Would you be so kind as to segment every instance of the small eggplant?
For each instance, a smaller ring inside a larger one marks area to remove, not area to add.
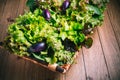
[[[70,5],[70,1],[69,0],[65,0],[62,5],[62,10],[65,11],[66,11],[66,10]]]
[[[28,50],[28,52],[40,52],[45,50],[46,48],[46,43],[44,42],[41,42],[37,43],[31,46]]]
[[[49,20],[50,18],[50,13],[48,9],[44,9],[46,10],[43,10],[43,15],[46,20]]]

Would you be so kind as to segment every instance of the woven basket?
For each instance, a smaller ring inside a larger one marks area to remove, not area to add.
[[[42,66],[42,67],[44,67],[50,70],[55,72],[59,72],[59,73],[66,73],[69,69],[72,64],[64,64],[64,65],[60,66],[58,64],[50,64],[44,61],[46,61],[38,60],[39,59],[32,58],[27,56],[23,56],[23,57],[18,55],[15,56],[17,56],[23,59],[24,59],[38,65]],[[75,53],[75,55],[73,56],[73,58],[75,60],[79,53],[78,51]],[[2,49],[2,48],[4,49],[1,45],[0,47]],[[14,54],[15,55],[15,54]]]

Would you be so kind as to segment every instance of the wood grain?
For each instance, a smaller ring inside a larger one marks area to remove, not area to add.
[[[18,9],[17,16],[24,14],[24,13],[26,9],[26,1],[28,0],[20,0],[19,3]]]
[[[117,0],[116,1],[112,0],[111,1],[111,3],[107,5],[109,6],[107,8],[109,9],[107,11],[110,22],[112,27],[115,34],[114,36],[116,37],[119,47],[120,49],[120,0],[117,1]],[[115,6],[112,6],[113,5]]]
[[[5,3],[6,5],[6,0],[0,0],[0,21],[3,14],[4,10]]]
[[[99,27],[99,29],[98,30],[101,42],[104,53],[108,68],[111,80],[120,80],[120,49],[119,48],[117,39],[114,32],[109,18],[108,19],[108,14],[106,13],[105,12],[106,16],[105,14],[106,17],[104,21],[103,27]],[[112,23],[114,23],[113,21]],[[115,18],[114,19],[115,21]]]
[[[19,0],[7,0],[4,10],[3,14],[0,21],[1,26],[0,24],[0,29],[1,35],[0,33],[1,38],[0,36],[0,41],[3,41],[5,37],[7,34],[7,30],[8,24],[9,24],[11,23],[6,20],[9,18],[15,18],[16,16],[17,11],[19,2]]]
[[[82,50],[80,50],[79,54],[76,59],[74,63],[71,67],[70,69],[66,74],[66,80],[70,80],[68,79],[75,80],[85,80],[86,79],[86,75],[84,74],[86,74],[85,69],[83,57],[82,52]]]
[[[0,0],[0,21],[1,22],[4,10],[6,4],[6,0]],[[2,31],[2,24],[0,22],[0,32]],[[1,40],[2,34],[1,36],[0,34],[0,42]]]
[[[87,74],[86,79],[89,80],[109,80],[109,76],[105,62],[104,58],[103,53],[99,39],[99,37],[97,31],[95,31],[93,35],[90,36],[93,38],[93,46],[89,49],[87,49],[83,47],[83,52],[85,64]]]

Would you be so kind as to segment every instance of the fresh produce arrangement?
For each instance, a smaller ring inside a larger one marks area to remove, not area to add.
[[[21,15],[17,18],[16,18],[15,22],[10,25],[9,24],[8,33],[9,35],[7,36],[6,41],[7,48],[9,48],[13,53],[18,55],[21,56],[25,56],[33,58],[47,62],[49,64],[57,64],[61,66],[65,64],[72,64],[74,61],[74,56],[79,49],[80,51],[81,46],[91,47],[93,41],[91,37],[86,37],[92,32],[94,28],[101,25],[103,21],[104,17],[104,11],[106,8],[106,3],[108,3],[108,0],[28,0],[26,4],[29,8],[31,10],[27,12],[23,15]]]

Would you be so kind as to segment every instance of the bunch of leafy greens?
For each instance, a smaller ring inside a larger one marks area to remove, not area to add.
[[[67,64],[71,64],[73,61],[73,57],[75,53],[81,46],[81,44],[85,42],[85,35],[86,37],[85,29],[89,29],[92,28],[92,29],[96,26],[101,25],[101,24],[103,21],[103,11],[105,10],[106,6],[107,0],[68,0],[70,1],[70,5],[68,9],[65,10],[67,11],[63,11],[59,8],[61,7],[64,0],[28,0],[27,3],[31,11],[32,12],[27,12],[23,15],[18,17],[14,23],[10,25],[8,31],[9,35],[7,39],[7,41],[9,41],[8,45],[11,50],[16,54],[22,56],[31,56],[37,59],[45,61],[51,64],[56,63],[60,65]],[[34,44],[43,41],[45,41],[47,45],[47,49],[43,51],[36,53],[30,53],[28,52],[28,48]],[[47,9],[50,11],[50,15],[51,17],[49,21],[44,18],[43,15],[43,9]]]

